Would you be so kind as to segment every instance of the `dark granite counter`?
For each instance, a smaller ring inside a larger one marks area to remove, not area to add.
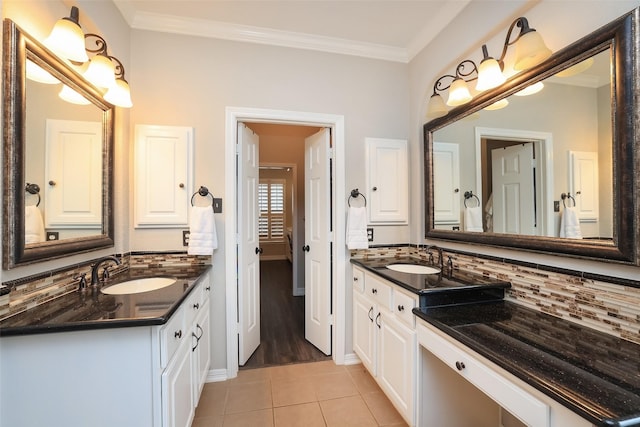
[[[483,276],[454,269],[450,270],[446,268],[440,274],[420,274],[399,272],[386,268],[391,264],[412,264],[434,267],[418,259],[410,257],[388,257],[386,258],[362,259],[351,259],[351,263],[377,275],[407,290],[420,296],[420,306],[438,306],[467,301],[487,301],[502,300],[504,296],[504,291],[511,286],[509,282],[498,280]]]
[[[507,301],[433,308],[417,308],[413,310],[414,314],[445,333],[598,426],[640,426],[640,345],[635,344]]]
[[[134,294],[118,295],[110,295],[102,294],[99,289],[94,290],[89,287],[83,292],[75,291],[8,318],[0,322],[0,336],[9,336],[80,330],[138,326],[160,325],[165,323],[177,309],[194,287],[200,277],[211,267],[209,265],[184,268],[165,268],[161,269],[133,268],[114,276],[106,283],[105,287],[129,280],[150,277],[164,276],[175,277],[177,281],[169,286],[156,290]]]

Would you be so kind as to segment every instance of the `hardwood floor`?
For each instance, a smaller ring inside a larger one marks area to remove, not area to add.
[[[261,261],[260,266],[261,316],[261,342],[258,348],[241,369],[246,369],[331,359],[304,339],[304,296],[292,297],[292,265],[286,260],[278,261]]]

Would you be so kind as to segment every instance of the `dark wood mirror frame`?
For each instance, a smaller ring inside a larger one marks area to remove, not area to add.
[[[3,268],[7,270],[18,266],[114,246],[113,216],[113,163],[114,107],[103,100],[99,90],[87,82],[83,77],[10,20],[5,18],[3,25],[3,189],[4,196],[3,217]],[[102,111],[102,133],[103,137],[102,158],[102,234],[40,243],[36,245],[25,246],[25,132],[26,94],[25,69],[27,58],[43,68],[68,86],[84,96]]]
[[[640,261],[640,139],[640,80],[639,41],[640,8],[637,8],[576,42],[557,52],[544,62],[513,77],[500,87],[480,94],[467,104],[453,109],[445,116],[432,120],[424,125],[425,205],[425,237],[469,243],[504,247],[638,265]],[[612,54],[612,93],[613,165],[614,183],[613,206],[614,214],[613,245],[595,241],[508,234],[478,233],[434,229],[433,182],[433,158],[432,153],[434,132],[530,85],[553,75],[610,47]]]

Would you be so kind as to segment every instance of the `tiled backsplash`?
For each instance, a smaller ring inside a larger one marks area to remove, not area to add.
[[[8,317],[49,301],[78,289],[80,275],[85,274],[87,281],[90,281],[91,267],[93,261],[53,271],[2,283],[12,290],[9,293],[0,297],[0,320]],[[112,277],[128,269],[147,268],[152,267],[156,268],[186,267],[205,264],[209,262],[210,257],[190,256],[185,253],[165,253],[141,252],[117,256],[122,261],[120,266],[111,265],[107,264]]]
[[[474,272],[480,275],[510,281],[512,285],[507,298],[515,302],[546,313],[640,344],[640,281],[633,282],[626,280],[631,286],[583,277],[579,271],[574,274],[568,270],[558,272],[456,252],[445,252],[445,256],[451,256],[456,269]],[[419,252],[416,247],[399,246],[373,248],[366,250],[352,251],[350,256],[360,258],[366,257],[415,256],[427,260],[424,251]]]

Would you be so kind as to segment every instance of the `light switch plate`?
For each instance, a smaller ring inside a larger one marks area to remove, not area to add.
[[[213,201],[213,209],[214,213],[222,213],[222,198],[214,198]]]
[[[190,231],[188,230],[183,230],[182,233],[183,246],[188,246],[189,241]]]

